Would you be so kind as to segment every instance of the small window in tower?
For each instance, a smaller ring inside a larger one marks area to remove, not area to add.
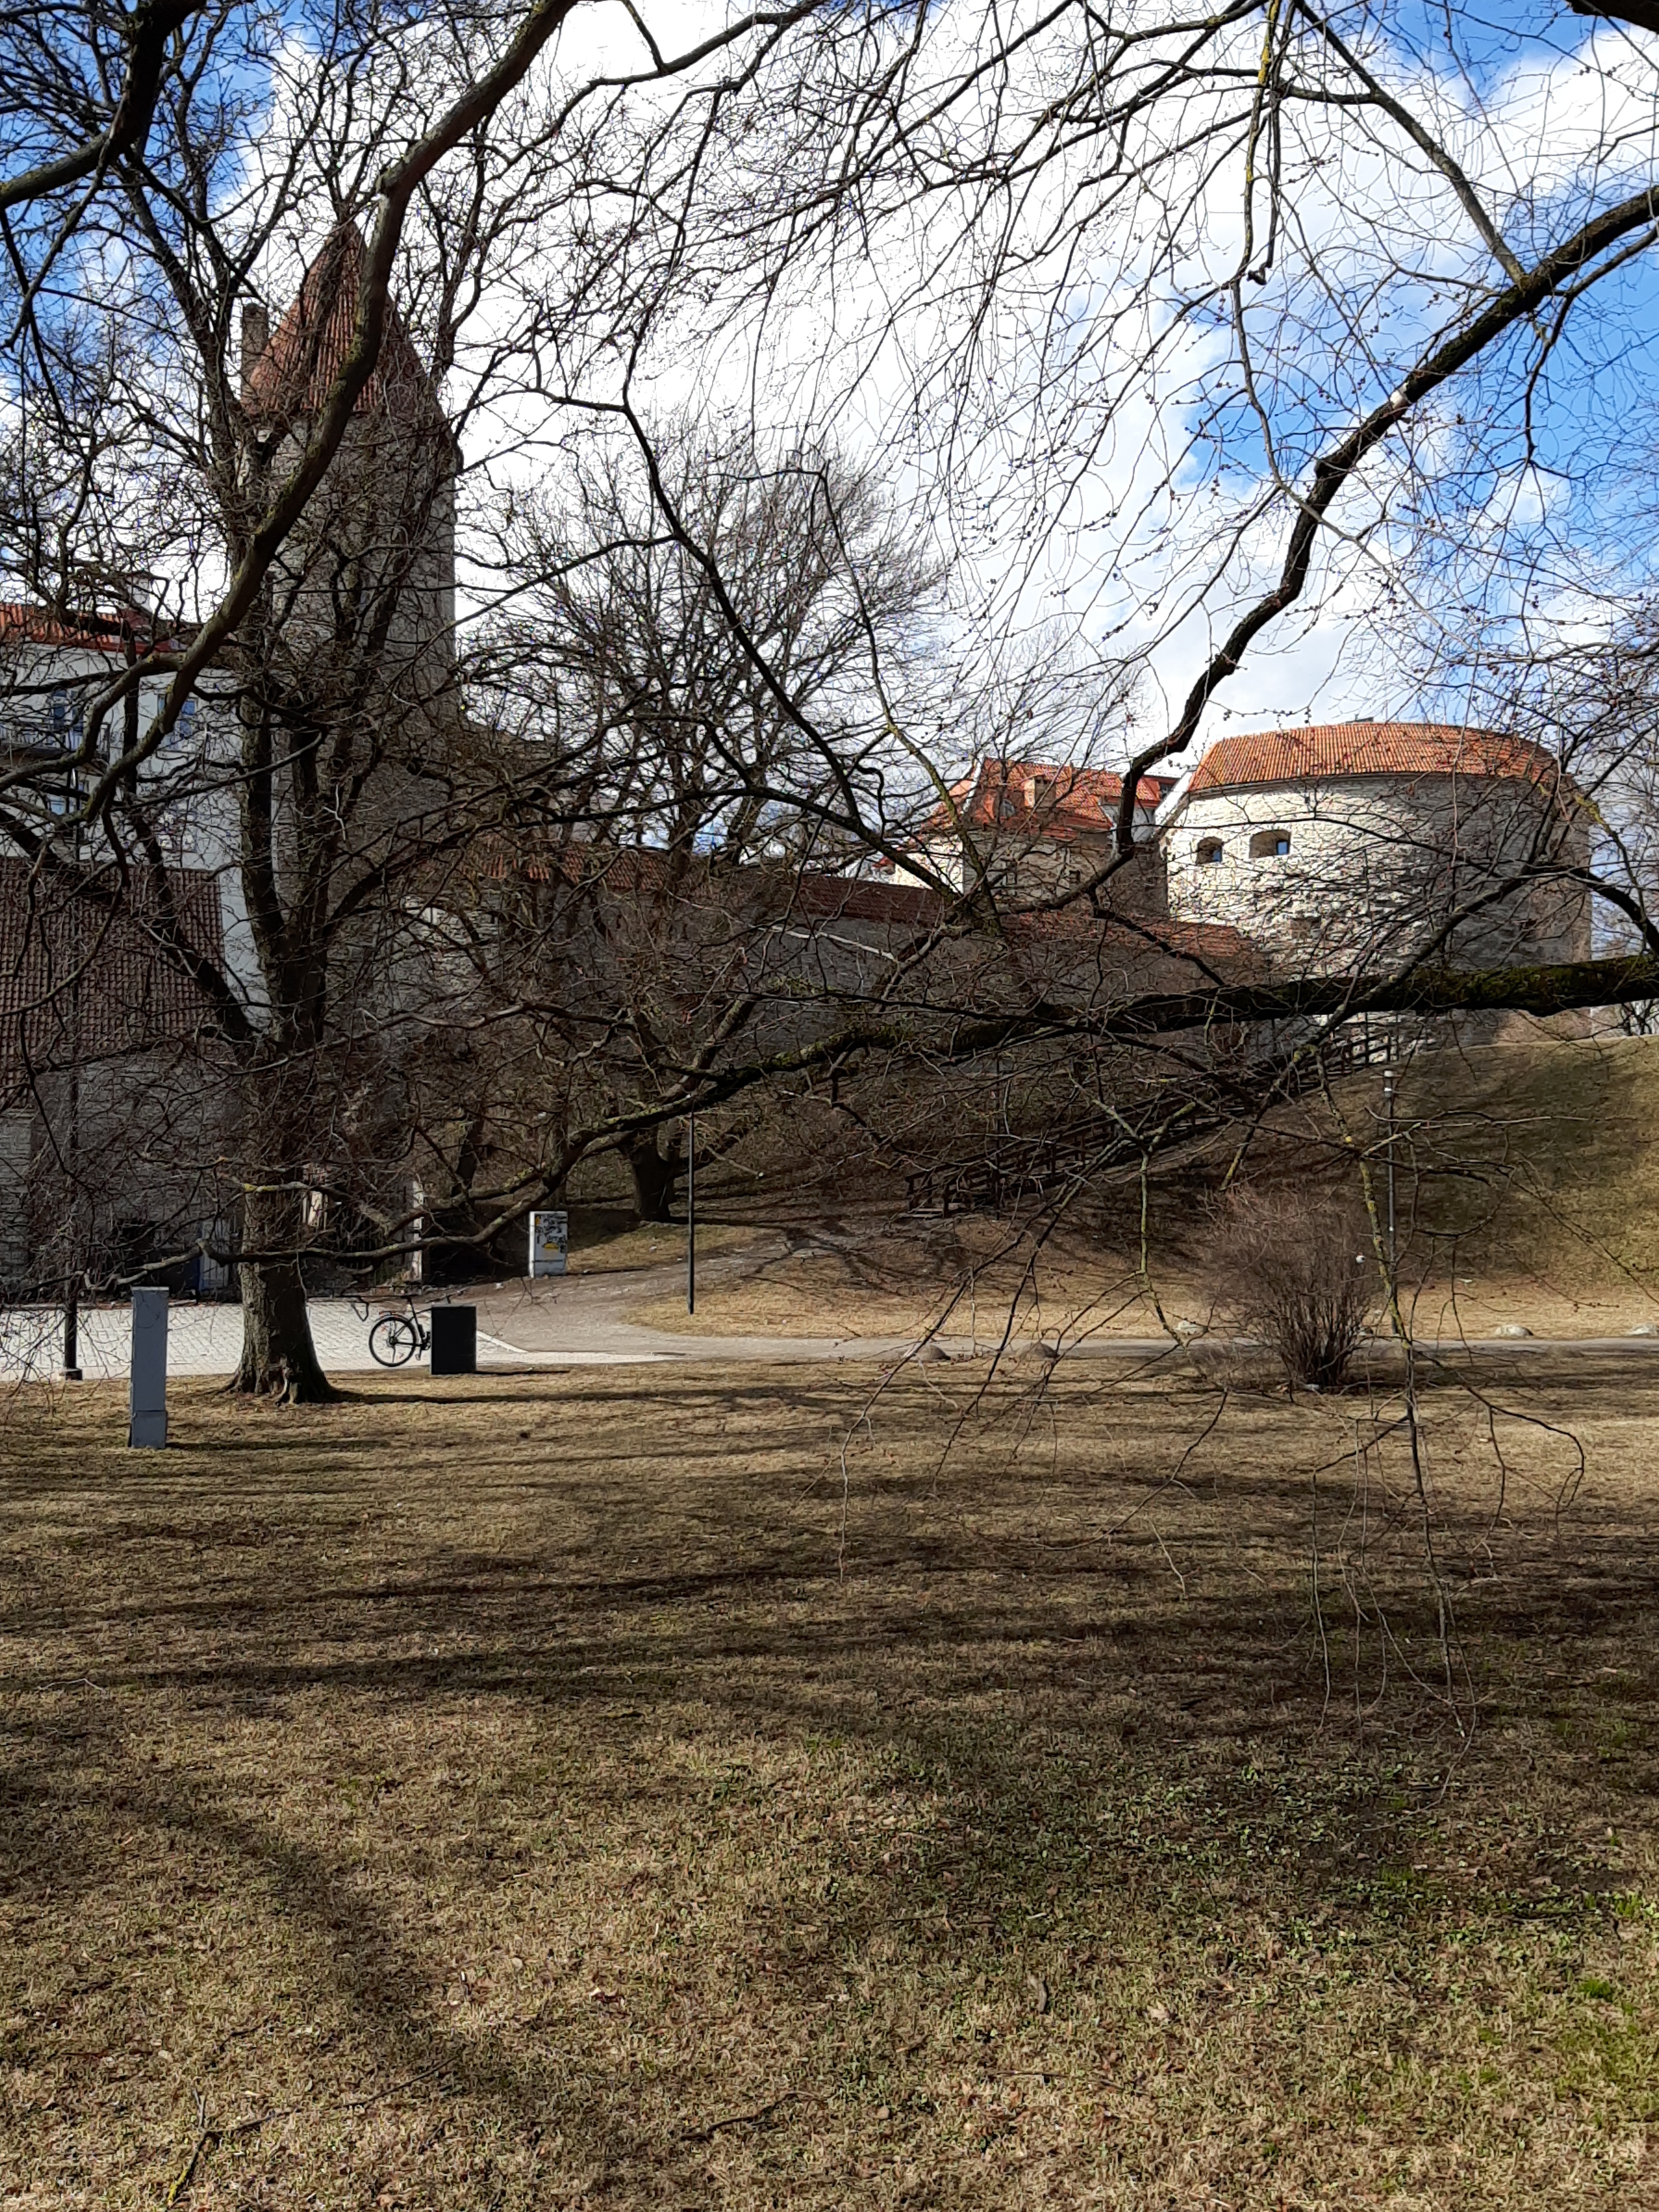
[[[1291,839],[1289,832],[1278,829],[1269,829],[1254,834],[1250,839],[1249,854],[1252,859],[1289,856],[1291,849]]]
[[[1224,848],[1222,841],[1212,837],[1200,842],[1196,849],[1196,863],[1200,866],[1216,866],[1223,862]]]

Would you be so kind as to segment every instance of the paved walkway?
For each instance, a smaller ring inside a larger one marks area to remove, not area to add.
[[[684,1288],[684,1267],[669,1266],[580,1274],[549,1281],[473,1285],[453,1295],[477,1307],[480,1369],[562,1368],[687,1359],[807,1361],[897,1358],[913,1347],[913,1339],[849,1337],[842,1339],[697,1336],[635,1327],[625,1318],[629,1310]],[[242,1343],[240,1307],[175,1302],[168,1313],[168,1373],[176,1376],[228,1376],[236,1367]],[[0,1377],[46,1379],[59,1372],[62,1358],[62,1313],[58,1308],[17,1308],[0,1318]],[[347,1298],[314,1298],[308,1303],[313,1340],[322,1366],[331,1374],[380,1371],[368,1350],[368,1328]],[[79,1326],[79,1362],[88,1379],[125,1379],[129,1367],[131,1314],[125,1304],[82,1308]],[[709,1285],[744,1274],[786,1248],[769,1240],[763,1248],[708,1261],[699,1268],[699,1282]],[[380,1308],[371,1300],[371,1320]]]
[[[242,1343],[242,1316],[239,1306],[174,1302],[168,1316],[168,1371],[174,1375],[229,1375],[237,1366]],[[0,1373],[10,1377],[49,1376],[58,1372],[62,1358],[62,1312],[57,1309],[28,1308],[11,1310],[0,1325]],[[79,1319],[79,1363],[88,1379],[125,1379],[130,1368],[131,1309],[124,1304],[82,1308]],[[348,1300],[322,1299],[311,1301],[311,1327],[324,1367],[343,1371],[372,1368],[366,1325],[353,1313]]]
[[[694,1360],[739,1363],[893,1360],[915,1350],[915,1338],[694,1335],[638,1326],[626,1316],[641,1304],[684,1290],[684,1267],[675,1265],[580,1274],[547,1281],[474,1285],[453,1295],[477,1307],[479,1365],[483,1371]],[[169,1311],[168,1369],[174,1376],[222,1376],[234,1371],[241,1346],[241,1313],[237,1306],[178,1303]],[[46,1379],[58,1372],[62,1354],[62,1312],[42,1307],[15,1309],[0,1317],[0,1377]],[[346,1298],[315,1298],[309,1303],[313,1340],[324,1369],[336,1374],[380,1371],[368,1350],[368,1327]],[[1659,1336],[1594,1340],[1486,1339],[1423,1346],[1447,1359],[1567,1352],[1634,1356],[1659,1352]],[[129,1364],[130,1309],[115,1304],[82,1310],[79,1360],[88,1379],[125,1379]],[[1066,1358],[1158,1363],[1179,1359],[1190,1350],[1199,1365],[1233,1350],[1231,1340],[1209,1337],[1189,1349],[1163,1339],[1100,1335],[1066,1349]],[[700,1285],[741,1279],[787,1248],[769,1239],[744,1251],[710,1260],[699,1267]],[[952,1358],[989,1354],[993,1344],[953,1334],[938,1339],[938,1349]],[[1391,1363],[1394,1347],[1379,1340],[1374,1351]],[[1029,1343],[1012,1349],[1029,1362],[1036,1347]]]

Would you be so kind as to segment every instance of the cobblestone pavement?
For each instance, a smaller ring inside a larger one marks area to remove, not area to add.
[[[175,1303],[169,1309],[167,1369],[174,1376],[229,1375],[236,1366],[241,1348],[242,1317],[239,1305]],[[49,1378],[61,1369],[63,1316],[59,1308],[15,1309],[0,1322],[0,1376],[11,1379]],[[317,1298],[309,1303],[313,1334],[320,1363],[331,1374],[379,1370],[368,1351],[368,1326],[345,1299]],[[79,1364],[87,1379],[125,1379],[129,1370],[131,1314],[125,1304],[84,1308],[79,1322]],[[639,1356],[635,1352],[580,1349],[563,1353],[526,1352],[480,1331],[479,1366],[607,1364]]]
[[[168,1315],[168,1372],[177,1375],[228,1375],[234,1370],[241,1346],[242,1317],[240,1306],[175,1302]],[[52,1375],[62,1366],[62,1310],[34,1307],[12,1310],[0,1328],[0,1373],[11,1377]],[[125,1304],[82,1308],[79,1321],[79,1364],[88,1380],[125,1378],[128,1371],[131,1314]],[[313,1300],[311,1321],[319,1357],[326,1368],[347,1370],[372,1368],[366,1327],[345,1300]]]

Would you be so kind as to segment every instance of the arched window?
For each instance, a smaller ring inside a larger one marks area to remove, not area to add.
[[[1195,858],[1198,866],[1217,866],[1223,861],[1224,848],[1221,840],[1214,838],[1206,838],[1200,841],[1197,846]]]
[[[1251,837],[1249,848],[1250,858],[1287,857],[1291,850],[1291,839],[1289,831],[1279,829],[1268,829],[1254,834]]]

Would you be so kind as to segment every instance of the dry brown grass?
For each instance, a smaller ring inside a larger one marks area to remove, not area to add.
[[[641,1300],[628,1319],[653,1328],[690,1335],[767,1335],[825,1338],[916,1336],[934,1328],[988,1349],[1004,1338],[1024,1345],[1041,1338],[1158,1337],[1167,1322],[1231,1326],[1215,1310],[1215,1285],[1188,1259],[1155,1258],[1149,1283],[1141,1281],[1132,1256],[1069,1231],[1019,1237],[1012,1224],[983,1218],[945,1224],[900,1219],[873,1229],[862,1249],[842,1254],[805,1249],[769,1259],[743,1280],[699,1285],[696,1316],[688,1316],[681,1295]],[[1423,1337],[1487,1337],[1501,1324],[1519,1322],[1540,1338],[1616,1337],[1659,1318],[1659,1295],[1643,1280],[1618,1278],[1598,1262],[1555,1250],[1547,1271],[1493,1264],[1486,1251],[1463,1249],[1452,1266],[1409,1286],[1413,1329]],[[742,1231],[722,1250],[739,1250]],[[662,1248],[643,1264],[659,1264]]]
[[[683,1224],[653,1223],[574,1240],[568,1255],[569,1273],[584,1274],[626,1272],[684,1262],[686,1231]],[[699,1255],[706,1259],[746,1249],[766,1232],[748,1226],[711,1223],[699,1225],[697,1237]]]
[[[1482,1334],[1499,1320],[1520,1320],[1541,1335],[1613,1334],[1659,1318],[1659,1158],[1650,1103],[1659,1066],[1659,1038],[1601,1037],[1571,1041],[1557,1038],[1423,1055],[1408,1068],[1401,1085],[1398,1151],[1401,1234],[1407,1273],[1425,1282],[1420,1323]],[[1338,1103],[1354,1136],[1374,1143],[1380,1132],[1380,1075],[1375,1072],[1338,1086]]]
[[[1156,1298],[1138,1273],[1135,1260],[1063,1224],[1028,1229],[990,1216],[902,1216],[869,1219],[859,1238],[838,1251],[805,1247],[769,1258],[739,1281],[699,1286],[696,1316],[675,1297],[642,1303],[629,1317],[648,1326],[682,1333],[823,1337],[915,1335],[941,1323],[945,1333],[993,1349],[1005,1335],[1019,1343],[1061,1332],[1144,1336],[1159,1331]],[[1158,1283],[1173,1301],[1164,1308],[1172,1319],[1207,1310],[1208,1298],[1187,1271]]]
[[[1522,1042],[1422,1055],[1406,1071],[1400,1100],[1398,1164],[1401,1249],[1419,1334],[1480,1338],[1516,1321],[1540,1337],[1613,1337],[1659,1321],[1659,1150],[1648,1104],[1659,1069],[1659,1038],[1537,1036]],[[1083,1233],[1072,1221],[1021,1236],[1012,1223],[980,1217],[870,1216],[857,1246],[840,1252],[801,1249],[769,1260],[745,1279],[700,1287],[695,1317],[677,1296],[643,1302],[632,1317],[655,1328],[693,1334],[915,1335],[945,1320],[948,1332],[994,1344],[1012,1315],[1013,1337],[1158,1334],[1164,1319],[1208,1322],[1218,1289],[1212,1248],[1212,1207],[1243,1129],[1151,1194],[1150,1280],[1139,1275],[1138,1195],[1131,1185],[1117,1193],[1115,1240]],[[1311,1164],[1329,1173],[1345,1154],[1323,1103],[1316,1097],[1279,1112],[1249,1149],[1251,1168],[1300,1189]],[[1334,1100],[1351,1138],[1374,1147],[1380,1133],[1381,1071],[1338,1083]],[[682,1230],[655,1234],[684,1253]]]
[[[1368,1478],[1363,1568],[1350,1457],[1369,1409],[1071,1376],[1001,1381],[975,1409],[983,1368],[903,1371],[839,1455],[874,1379],[849,1370],[618,1370],[447,1384],[376,1380],[341,1407],[275,1413],[184,1389],[166,1457],[123,1452],[116,1392],[15,1401],[3,1431],[7,1756],[0,2203],[26,2208],[157,2206],[534,2207],[1624,2207],[1659,2204],[1655,1826],[1653,1388],[1583,1364],[1526,1389],[1556,1432],[1509,1421],[1504,1498],[1470,1399],[1436,1400],[1431,1462],[1480,1726],[1463,1747],[1435,1697],[1437,1647],[1395,1444]],[[1390,1624],[1358,1635],[1344,1572]],[[1566,1430],[1589,1445],[1589,1474],[1561,1520],[1576,1462]],[[1320,1468],[1319,1611],[1309,1513]]]

